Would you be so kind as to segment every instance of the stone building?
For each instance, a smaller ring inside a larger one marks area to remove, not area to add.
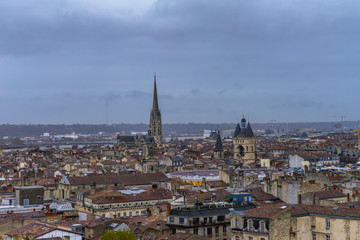
[[[277,179],[273,179],[265,178],[264,185],[264,191],[273,195],[279,198],[285,202],[289,204],[296,204],[300,203],[301,199],[301,195],[309,192],[321,190],[321,184],[314,181],[304,181],[303,177],[299,176],[282,176]]]
[[[313,239],[314,240],[335,240],[339,239],[346,240],[360,239],[360,209],[354,205],[350,205],[347,207],[337,207],[313,205],[294,205],[292,210],[291,229],[291,240]]]
[[[219,170],[219,180],[225,182],[229,187],[234,188],[241,188],[246,187],[258,181],[258,176],[256,173],[252,174],[253,173],[247,173],[238,167],[237,169],[233,170]]]
[[[15,188],[16,196],[16,201],[18,205],[22,205],[26,206],[33,205],[42,205],[44,202],[44,187],[42,186],[23,186],[21,187],[17,187]]]
[[[162,143],[162,128],[161,113],[158,104],[157,88],[156,83],[156,75],[154,75],[154,84],[153,101],[153,105],[150,116],[150,132],[151,136],[153,136],[156,143],[159,147]]]
[[[285,204],[281,203],[279,204],[274,204],[266,205],[263,207],[242,211],[232,210],[230,215],[231,221],[231,239],[236,240],[268,240],[272,239],[281,240],[290,240],[290,228],[291,212],[291,208]]]
[[[348,202],[349,200],[349,196],[345,194],[338,190],[322,190],[324,191],[310,192],[306,193],[302,195],[301,196],[301,204],[310,204],[326,206],[335,206],[336,203],[341,203]]]
[[[170,228],[171,235],[175,235],[179,233],[188,233],[208,238],[209,239],[216,239],[221,240],[230,239],[230,208],[226,207],[219,208],[189,208],[175,209],[171,210],[168,215],[167,224]],[[237,207],[236,210],[241,211],[248,209],[255,208],[252,206]]]
[[[122,218],[138,216],[148,216],[152,213],[158,213],[154,206],[160,204],[167,204],[171,202],[172,198],[171,192],[162,188],[151,188],[146,190],[138,189],[121,190],[117,191],[111,190],[105,190],[89,195],[83,199],[81,192],[78,192],[77,199],[77,208],[82,211],[87,212],[109,218]]]
[[[255,163],[256,158],[255,153],[255,138],[249,121],[246,126],[246,119],[242,117],[241,121],[241,125],[237,124],[233,137],[234,153],[234,158],[235,166],[238,167]]]

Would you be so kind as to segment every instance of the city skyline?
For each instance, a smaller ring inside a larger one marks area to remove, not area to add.
[[[356,24],[359,19],[360,2],[352,1],[256,1],[230,1],[226,3],[215,1],[120,1],[77,1],[0,1],[0,105],[2,112],[0,123],[32,124],[66,124],[81,123],[100,124],[107,123],[107,108],[109,123],[148,123],[152,102],[153,73],[156,72],[159,102],[163,123],[191,122],[208,123],[236,123],[243,113],[252,122],[295,122],[340,121],[342,115],[347,120],[360,120],[360,114],[355,110],[360,85],[357,53],[360,49],[357,43],[360,38]]]

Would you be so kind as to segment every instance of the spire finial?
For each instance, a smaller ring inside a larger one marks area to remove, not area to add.
[[[154,86],[153,101],[153,109],[158,109],[158,100],[157,93],[156,78],[156,71],[154,74]]]

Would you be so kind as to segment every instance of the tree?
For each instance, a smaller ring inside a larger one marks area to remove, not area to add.
[[[136,240],[135,234],[133,232],[129,231],[121,230],[123,231],[116,231],[116,232],[112,230],[106,230],[102,237],[101,236],[101,240]]]

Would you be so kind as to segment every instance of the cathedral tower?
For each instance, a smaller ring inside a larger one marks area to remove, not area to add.
[[[241,167],[245,164],[246,165],[253,163],[255,163],[255,138],[251,127],[249,121],[246,126],[246,119],[242,118],[241,122],[241,126],[237,124],[233,138],[234,152],[234,164]]]
[[[158,146],[162,144],[162,128],[161,115],[158,104],[157,88],[156,83],[156,75],[154,75],[154,86],[153,101],[153,105],[150,116],[150,132],[151,136],[153,136],[155,141]]]

